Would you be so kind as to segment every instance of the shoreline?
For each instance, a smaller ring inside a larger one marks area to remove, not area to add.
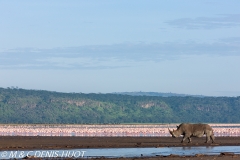
[[[180,143],[182,138],[162,137],[57,137],[59,136],[54,137],[34,136],[0,136],[0,151],[9,151],[16,150],[20,151],[29,150],[60,150],[64,149],[69,150],[69,149],[104,148],[142,148],[151,147],[155,148],[168,147],[186,147],[207,146],[211,147],[218,146],[240,146],[240,137],[216,137],[216,143],[205,143],[205,137],[199,138],[192,138],[192,143]],[[222,155],[206,155],[202,154],[191,156],[179,156],[174,154],[167,156],[141,157],[133,157],[129,158],[127,157],[111,158],[101,157],[101,159],[122,160],[131,160],[135,159],[144,160],[156,160],[160,159],[175,160],[179,159],[198,160],[207,158],[210,159],[226,160],[234,158],[240,158],[240,155],[236,154],[227,154],[222,153]],[[100,159],[98,158],[90,158],[93,159]],[[81,159],[87,159],[85,158],[78,158]]]
[[[45,136],[0,136],[0,150],[21,149],[19,150],[32,149],[65,149],[80,148],[78,149],[85,148],[131,148],[140,147],[142,148],[151,147],[155,148],[160,147],[181,147],[204,146],[240,146],[240,137],[216,137],[215,143],[205,143],[205,137],[199,138],[192,137],[192,143],[187,143],[187,139],[184,143],[180,143],[182,138],[162,137],[73,137],[66,136],[64,137],[55,136],[57,137]]]

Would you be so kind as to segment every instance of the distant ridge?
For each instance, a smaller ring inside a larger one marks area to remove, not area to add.
[[[205,97],[207,96],[199,95],[195,95],[181,94],[173,93],[169,92],[171,93],[154,92],[143,92],[139,91],[141,92],[114,92],[113,94],[129,95],[134,96],[152,96],[167,97],[174,97],[172,96],[177,97]]]
[[[7,88],[5,89],[0,87],[0,124],[108,124],[131,123],[181,123],[185,122],[192,123],[240,123],[240,97],[215,97],[205,96],[195,97],[190,95],[170,93],[144,92],[132,92],[108,93],[104,94],[100,93],[91,93],[87,94],[81,93],[66,93],[37,90],[30,90],[15,88]]]

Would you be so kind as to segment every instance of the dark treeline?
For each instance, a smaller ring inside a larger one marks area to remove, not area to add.
[[[170,97],[148,96],[135,96],[116,94],[94,94],[72,93],[64,93],[35,90],[28,90],[13,88],[0,88],[0,123],[39,123],[46,124],[50,123],[69,124],[86,124],[99,123],[103,124],[124,123],[172,123],[187,122],[196,123],[200,122],[215,123],[240,123],[240,97],[180,97],[174,96]]]

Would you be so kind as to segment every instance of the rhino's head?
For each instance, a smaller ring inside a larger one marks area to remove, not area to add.
[[[168,127],[169,132],[172,136],[173,137],[175,138],[180,136],[181,134],[178,130],[174,130],[174,128],[172,132]]]

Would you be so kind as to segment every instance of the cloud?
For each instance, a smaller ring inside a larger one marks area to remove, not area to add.
[[[99,69],[113,68],[128,67],[135,66],[141,63],[146,61],[156,63],[166,60],[178,59],[184,56],[198,55],[223,56],[235,55],[239,55],[240,47],[240,37],[231,37],[233,38],[223,39],[214,43],[197,43],[193,42],[179,43],[172,42],[166,43],[153,43],[149,44],[145,43],[128,43],[109,45],[94,45],[74,47],[43,49],[25,48],[3,51],[0,52],[0,68],[21,69],[23,68],[32,69]]]
[[[220,39],[221,42],[234,44],[239,45],[240,43],[240,37],[229,37],[231,38],[226,38]]]
[[[205,17],[189,18],[185,18],[177,19],[165,22],[166,23],[169,25],[179,28],[190,29],[212,29],[225,28],[229,28],[233,27],[240,26],[240,14],[228,14],[224,15],[219,15],[216,17]]]

